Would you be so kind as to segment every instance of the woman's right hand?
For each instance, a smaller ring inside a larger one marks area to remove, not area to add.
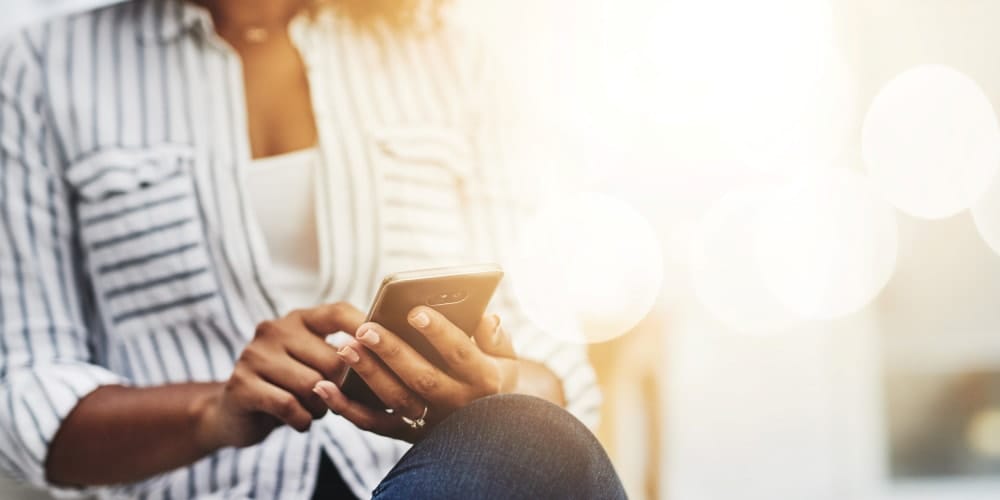
[[[354,332],[365,318],[356,308],[342,302],[293,312],[279,319],[262,322],[256,329],[254,337],[239,356],[231,376],[197,411],[201,416],[197,431],[199,441],[208,450],[231,446],[242,447],[259,443],[275,428],[283,423],[301,432],[308,430],[313,419],[321,418],[329,408],[312,390],[320,380],[339,380],[347,368],[336,352],[325,340],[328,335],[340,331]]]

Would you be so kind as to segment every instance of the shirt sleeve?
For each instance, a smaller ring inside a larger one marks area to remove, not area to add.
[[[44,466],[49,446],[63,420],[83,397],[101,385],[121,383],[121,377],[93,363],[79,277],[72,210],[61,173],[64,162],[60,158],[58,140],[49,124],[41,66],[36,47],[28,33],[20,33],[0,43],[0,444],[0,468],[9,475],[65,497],[74,491],[56,489],[46,482]]]
[[[479,46],[476,54],[466,60],[474,63],[468,69],[467,96],[472,102],[470,108],[476,110],[470,117],[473,141],[478,161],[470,183],[473,187],[467,193],[477,219],[473,224],[482,258],[508,262],[513,258],[521,227],[541,194],[532,181],[532,175],[512,160],[515,132],[518,128],[517,99],[503,78],[496,62],[485,47]],[[568,410],[590,428],[596,427],[600,416],[601,394],[585,346],[563,342],[536,326],[520,304],[509,279],[503,281],[493,303],[493,308],[501,318],[505,329],[511,335],[519,357],[546,365],[561,381]]]

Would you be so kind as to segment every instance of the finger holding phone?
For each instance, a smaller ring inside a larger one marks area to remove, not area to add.
[[[285,424],[301,432],[309,428],[313,420],[326,414],[328,407],[312,390],[317,381],[328,379],[339,380],[347,367],[325,340],[330,333],[340,331],[355,331],[365,316],[347,303],[337,303],[295,311],[281,318],[260,323],[251,342],[242,351],[228,380],[202,404],[205,417],[195,431],[208,450],[229,446],[243,447],[261,442],[277,425]]]
[[[482,397],[513,391],[517,384],[518,363],[510,342],[500,323],[500,319],[494,315],[483,317],[473,336],[474,340],[438,312],[428,307],[418,306],[407,318],[415,329],[426,335],[445,360],[446,367],[437,367],[392,332],[376,323],[365,323],[357,330],[357,341],[342,348],[338,354],[368,385],[392,412],[370,407],[347,398],[332,382],[317,383],[317,392],[333,410],[363,429],[411,442],[419,439],[424,433],[453,412]],[[422,420],[426,425],[413,425]]]
[[[411,442],[419,440],[427,431],[454,411],[482,397],[513,391],[518,384],[519,364],[510,339],[502,327],[499,316],[482,314],[502,274],[494,267],[485,270],[395,281],[389,277],[383,287],[388,298],[375,301],[369,320],[357,329],[354,341],[340,349],[337,354],[353,371],[340,387],[330,382],[319,382],[315,390],[332,409],[363,429]],[[423,296],[457,297],[455,301],[438,305]],[[462,291],[437,293],[457,289]]]

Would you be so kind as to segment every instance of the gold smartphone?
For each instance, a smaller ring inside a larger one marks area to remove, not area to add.
[[[384,279],[369,311],[367,321],[377,323],[393,332],[428,360],[438,366],[444,368],[444,362],[441,356],[422,334],[409,325],[406,317],[415,306],[424,305],[434,308],[467,334],[472,335],[503,276],[503,270],[497,264],[482,264],[480,265],[462,266],[411,271],[392,274]],[[376,396],[359,375],[352,370],[348,370],[340,389],[350,398],[371,407],[383,409],[387,406]]]

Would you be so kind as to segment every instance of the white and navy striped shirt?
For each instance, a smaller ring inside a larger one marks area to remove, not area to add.
[[[251,161],[240,58],[216,35],[207,11],[179,0],[139,0],[54,20],[13,35],[0,49],[0,469],[45,488],[43,465],[49,445],[62,421],[80,399],[100,385],[154,386],[168,383],[225,380],[258,322],[281,315],[290,307],[274,296],[267,261],[242,182]],[[384,273],[458,263],[504,260],[514,236],[518,184],[500,164],[502,122],[490,107],[500,101],[485,57],[450,29],[434,35],[362,34],[330,14],[293,21],[289,31],[307,66],[324,165],[320,181],[326,194],[318,223],[324,302],[348,301],[364,309]],[[365,498],[408,445],[361,431],[331,413],[304,435],[281,427],[256,447],[222,450],[191,465],[136,484],[87,491],[103,497],[303,498],[313,489],[320,451],[327,452],[354,493]],[[563,345],[532,328],[506,287],[495,304],[523,357],[542,361],[562,378],[570,410],[587,423],[595,422],[600,398],[583,348]]]

